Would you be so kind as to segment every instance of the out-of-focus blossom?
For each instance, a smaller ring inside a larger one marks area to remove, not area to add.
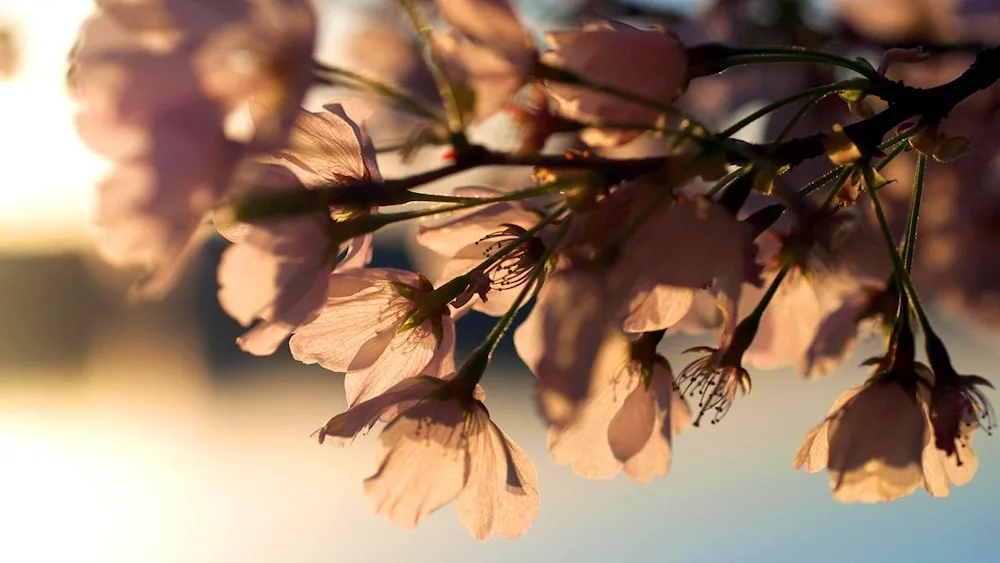
[[[447,303],[437,302],[430,282],[413,272],[384,268],[343,270],[329,276],[329,295],[313,320],[299,327],[290,340],[290,348],[294,358],[306,364],[318,364],[329,370],[345,373],[345,386],[349,406],[353,406],[382,394],[401,381],[422,375],[440,377],[454,370],[455,327]]]
[[[954,10],[958,0],[884,0],[876,5],[860,0],[840,0],[837,4],[839,15],[857,31],[867,37],[890,43],[896,41],[918,38],[928,39],[945,43],[957,40],[960,35],[960,24]]]
[[[414,528],[422,518],[455,499],[462,522],[477,540],[486,541],[495,535],[504,539],[518,537],[529,529],[540,507],[535,466],[528,457],[490,418],[485,406],[457,381],[448,382],[426,377],[402,380],[382,394],[358,403],[330,420],[320,431],[321,440],[331,438],[342,444],[387,415],[395,412],[379,437],[380,445],[376,454],[377,472],[365,481],[364,489],[376,512],[387,517],[394,525],[406,529]]]
[[[631,342],[619,333],[611,336],[604,352],[617,361],[617,365],[601,362],[601,368],[612,367],[609,371],[592,373],[590,394],[580,407],[578,416],[568,426],[550,428],[548,439],[550,452],[557,463],[569,463],[576,474],[589,479],[611,478],[622,469],[635,481],[645,482],[656,476],[665,476],[670,468],[672,436],[682,431],[690,422],[691,414],[686,402],[674,389],[673,378],[666,360],[655,353],[655,345],[645,336]]]
[[[878,327],[887,319],[893,319],[895,315],[894,305],[897,300],[894,293],[886,292],[884,287],[873,284],[864,284],[856,291],[846,294],[838,306],[823,317],[809,346],[799,364],[800,371],[809,378],[828,374],[852,356],[857,339],[876,332]]]
[[[491,255],[520,238],[529,229],[535,226],[543,216],[542,212],[531,208],[519,201],[488,204],[466,214],[458,213],[443,218],[434,218],[422,223],[416,237],[418,243],[436,253],[450,258],[443,268],[438,284],[443,284],[457,276],[466,274],[478,266]],[[546,248],[544,238],[554,230],[543,227],[543,233],[526,240],[484,272],[489,280],[489,290],[481,297],[473,300],[472,309],[494,316],[503,315],[513,303],[520,292],[522,284],[528,280]],[[503,195],[503,190],[486,187],[464,187],[453,190],[452,195],[460,197],[495,197]]]
[[[687,61],[684,47],[674,34],[662,29],[641,30],[618,22],[598,21],[586,24],[581,30],[549,32],[547,38],[552,50],[542,54],[542,62],[572,72],[593,83],[611,86],[621,91],[666,105],[672,103],[684,90],[687,80]],[[663,117],[663,112],[645,105],[581,87],[551,83],[549,89],[557,104],[558,111],[565,117],[583,122],[596,122],[652,127]],[[594,128],[584,132],[583,140],[593,146],[614,146],[633,139],[640,133],[633,131]]]
[[[154,296],[164,293],[175,279],[186,244],[202,219],[230,183],[235,164],[245,155],[278,148],[283,144],[309,82],[315,27],[314,11],[307,0],[264,0],[250,4],[237,0],[214,2],[177,1],[173,2],[106,0],[98,2],[99,11],[85,23],[71,55],[68,79],[71,94],[80,107],[75,121],[81,138],[94,151],[114,161],[114,168],[99,188],[97,225],[101,230],[101,248],[116,263],[142,265],[150,272],[139,288],[140,295]],[[252,99],[256,106],[254,134],[248,139],[228,139],[225,126],[230,115],[244,107]]]
[[[464,100],[476,120],[483,120],[505,107],[511,98],[527,81],[537,58],[537,53],[530,35],[507,0],[436,0],[442,19],[451,27],[447,32],[435,35],[434,45],[444,60],[451,80],[467,87],[459,96],[470,96],[472,100]]]
[[[269,355],[299,326],[311,320],[326,298],[330,272],[365,266],[371,259],[371,234],[344,240],[337,236],[337,220],[369,210],[333,209],[251,225],[220,225],[220,233],[235,244],[226,250],[219,265],[220,302],[224,309],[246,327],[259,317],[264,320],[237,341],[243,350],[258,355]],[[259,177],[245,188],[250,192],[314,188],[352,180],[380,180],[373,147],[362,126],[368,110],[354,99],[328,103],[322,113],[302,112],[293,129],[287,148],[279,153],[280,159],[267,158],[268,164],[258,164]]]
[[[11,23],[0,21],[0,80],[8,80],[14,77],[21,65],[22,49],[19,35],[15,26]]]

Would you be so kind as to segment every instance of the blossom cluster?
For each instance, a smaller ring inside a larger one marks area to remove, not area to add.
[[[219,234],[231,242],[218,267],[219,303],[247,329],[237,345],[254,356],[273,354],[287,339],[294,359],[343,374],[348,407],[317,430],[319,442],[345,446],[366,430],[382,423],[375,473],[363,485],[376,511],[405,529],[453,500],[469,533],[480,540],[518,537],[529,528],[540,506],[534,462],[491,419],[481,384],[494,350],[522,307],[531,310],[512,334],[518,354],[535,376],[537,408],[547,426],[550,455],[585,479],[607,479],[621,472],[639,483],[669,474],[673,436],[706,421],[715,424],[753,387],[750,369],[795,368],[808,377],[823,376],[850,358],[859,338],[881,336],[886,352],[867,362],[873,372],[865,384],[842,394],[794,455],[795,469],[828,470],[834,498],[844,502],[888,502],[923,488],[936,497],[971,480],[978,464],[971,442],[975,429],[994,424],[983,377],[959,374],[926,315],[915,286],[914,251],[928,161],[950,161],[970,151],[970,139],[947,132],[950,110],[1000,78],[1000,55],[988,49],[949,87],[919,90],[885,78],[891,66],[923,64],[917,51],[888,51],[881,68],[821,51],[793,48],[743,48],[714,43],[687,45],[672,31],[601,20],[547,34],[539,46],[507,0],[399,1],[420,39],[438,90],[440,105],[427,104],[397,85],[313,61],[318,19],[309,0],[97,0],[98,9],[83,27],[70,59],[69,88],[80,107],[75,121],[82,140],[114,164],[98,188],[99,244],[110,260],[144,268],[136,295],[161,296],[177,278],[199,225],[210,215]],[[699,81],[732,67],[775,62],[829,65],[853,72],[852,78],[796,95],[719,132],[678,105]],[[316,113],[299,107],[310,85],[346,79],[360,91],[376,93],[428,122],[419,142],[449,145],[451,164],[412,176],[384,180],[368,126],[374,107],[362,98],[332,98]],[[416,242],[446,262],[433,280],[418,272],[372,267],[372,233],[389,224],[417,221]],[[425,183],[480,166],[532,167],[532,183],[519,189],[463,185],[448,195],[417,191]],[[879,199],[893,160],[915,156],[918,164],[901,246]],[[732,138],[741,127],[799,99],[807,102],[773,143],[755,144]],[[521,125],[516,148],[503,152],[470,142],[466,131],[502,113]],[[461,363],[456,362],[455,325],[471,310],[498,318],[494,331]],[[829,96],[845,107],[845,122],[824,132],[786,140],[787,133]],[[707,338],[677,373],[656,346],[677,331]],[[820,179],[798,186],[786,179],[814,160],[830,169]],[[608,156],[653,139],[654,153],[630,158]],[[926,346],[927,365],[916,361],[916,332]],[[569,137],[575,148],[553,152],[552,144]]]

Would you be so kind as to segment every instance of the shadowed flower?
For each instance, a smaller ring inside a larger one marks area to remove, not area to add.
[[[908,391],[895,380],[877,380],[847,392],[839,397],[826,420],[806,436],[796,455],[795,468],[805,467],[808,472],[818,471],[825,467],[829,468],[831,488],[835,499],[841,502],[863,502],[867,503],[889,501],[907,496],[923,484],[922,454],[930,434],[924,412],[913,391]]]
[[[319,431],[320,441],[333,438],[337,444],[342,444],[390,413],[394,413],[379,437],[380,444],[376,455],[377,473],[365,480],[364,489],[375,510],[400,528],[411,529],[424,517],[456,499],[461,521],[478,541],[488,541],[494,534],[503,539],[518,537],[529,529],[540,506],[535,467],[528,457],[491,419],[483,403],[458,381],[443,381],[426,376],[401,381],[380,395],[359,403],[332,419]]]
[[[401,381],[421,375],[441,376],[454,370],[454,352],[455,338],[454,323],[446,302],[440,302],[430,283],[416,273],[385,268],[347,270],[330,275],[328,297],[313,320],[299,327],[290,340],[290,348],[294,358],[306,364],[318,364],[331,371],[344,372],[348,404],[352,406],[380,395]]]
[[[311,320],[326,299],[331,271],[341,271],[366,265],[371,259],[371,234],[353,237],[348,233],[339,236],[338,221],[355,214],[351,210],[335,208],[326,213],[322,211],[253,224],[222,225],[217,222],[220,233],[234,244],[224,252],[218,271],[220,305],[245,327],[259,317],[264,320],[237,341],[242,349],[256,355],[269,355],[299,326]],[[312,188],[344,181],[380,179],[372,145],[360,124],[368,114],[367,109],[354,99],[328,103],[322,113],[302,112],[293,130],[288,148],[280,153],[281,159],[267,158],[268,164],[255,164],[258,177],[246,190],[251,193]]]
[[[925,467],[926,451],[932,444],[932,434],[925,403],[918,396],[918,386],[927,384],[921,375],[927,369],[913,361],[913,337],[908,327],[903,327],[897,343],[885,358],[873,359],[877,364],[876,373],[868,382],[843,394],[838,398],[826,419],[808,434],[795,455],[794,468],[815,472],[828,467],[833,498],[841,502],[860,502],[869,503],[890,501],[907,496],[922,485],[930,487],[936,484],[924,478],[929,467]]]
[[[597,208],[588,216],[575,244],[598,252],[615,242],[623,229],[630,228],[634,220],[642,221],[620,245],[608,273],[611,283],[627,302],[623,330],[634,333],[651,332],[671,327],[687,314],[698,290],[715,285],[718,292],[734,293],[746,280],[747,262],[754,260],[747,247],[753,248],[753,228],[749,225],[738,221],[723,207],[702,199],[688,200],[663,197],[659,187],[643,183],[626,183],[599,203]],[[684,243],[696,239],[697,245]]]
[[[928,485],[928,489],[934,496],[948,496],[948,481],[959,487],[970,481],[978,468],[978,456],[971,446],[971,440],[976,430],[981,427],[988,433],[996,426],[993,408],[982,387],[993,389],[993,384],[976,375],[960,375],[954,369],[943,343],[933,333],[926,337],[928,358],[934,371],[924,378],[933,381],[929,396],[924,398],[929,404],[929,419],[933,432],[932,455],[925,457],[925,464],[934,469],[943,468],[933,474],[938,479]]]
[[[310,67],[316,20],[307,0],[263,0],[249,4],[240,0],[224,0],[211,3],[181,0],[171,2],[102,0],[98,12],[84,24],[70,58],[69,89],[79,108],[75,123],[81,138],[91,149],[115,163],[99,187],[97,220],[103,253],[117,264],[142,264],[149,273],[137,289],[141,296],[159,296],[166,292],[176,277],[187,243],[203,217],[229,185],[235,165],[243,156],[281,147],[311,76]],[[248,139],[235,140],[226,136],[226,121],[252,98],[257,105],[255,133]]]
[[[618,22],[596,21],[586,24],[581,30],[550,32],[546,37],[553,50],[542,53],[542,61],[547,64],[574,73],[593,83],[611,86],[621,91],[666,105],[674,101],[684,90],[687,80],[687,60],[685,50],[677,37],[664,29],[641,30]],[[653,127],[663,116],[663,112],[610,94],[596,92],[582,87],[551,83],[549,89],[560,113],[568,118],[587,123],[592,122]],[[583,132],[582,139],[591,146],[614,146],[630,141],[640,134],[635,131],[594,129]]]
[[[434,45],[445,62],[450,79],[467,87],[458,97],[472,97],[465,102],[475,120],[480,121],[492,115],[506,106],[513,95],[526,83],[533,68],[537,55],[531,36],[521,23],[513,8],[507,0],[437,0],[436,4],[444,20],[450,27],[450,31],[434,35]]]
[[[636,482],[648,482],[653,476],[666,476],[670,468],[672,436],[683,430],[690,422],[691,414],[686,402],[674,389],[672,374],[666,360],[655,352],[656,340],[650,333],[630,342],[622,333],[611,337],[605,353],[618,358],[617,365],[611,367],[610,362],[598,362],[599,367],[613,369],[592,374],[590,394],[580,407],[578,416],[568,426],[550,428],[548,436],[549,449],[556,463],[570,463],[576,475],[591,479],[611,478],[622,469]]]

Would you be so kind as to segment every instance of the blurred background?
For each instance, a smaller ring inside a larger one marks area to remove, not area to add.
[[[484,383],[494,419],[531,455],[539,471],[543,507],[530,533],[516,541],[476,544],[448,505],[411,532],[399,531],[371,513],[360,484],[373,470],[373,434],[344,450],[318,446],[309,434],[344,406],[342,376],[292,361],[286,349],[266,360],[243,355],[233,341],[242,331],[216,304],[215,265],[225,244],[210,237],[178,288],[164,302],[127,305],[122,297],[130,275],[110,270],[93,253],[88,230],[92,188],[105,166],[76,140],[71,123],[72,107],[63,90],[66,54],[92,3],[88,0],[0,0],[0,509],[0,562],[217,563],[556,561],[889,561],[1000,560],[997,507],[1000,496],[1000,442],[980,434],[974,444],[982,462],[975,480],[941,501],[920,492],[889,505],[843,506],[831,500],[826,476],[791,472],[792,456],[805,433],[821,419],[838,393],[864,380],[858,360],[877,352],[873,343],[829,378],[808,382],[790,370],[758,373],[752,397],[738,401],[721,425],[685,431],[676,441],[670,477],[640,486],[622,476],[610,481],[583,481],[550,460],[531,398],[530,375],[506,342]],[[928,44],[937,56],[906,79],[934,85],[961,73],[980,44],[997,41],[998,0],[876,0],[840,3],[786,0],[656,1],[525,0],[520,10],[534,30],[574,27],[583,16],[605,15],[638,25],[667,24],[689,43],[709,41],[827,46],[874,61],[884,46]],[[957,173],[940,166],[930,167],[938,198],[921,237],[922,285],[937,289],[939,315],[960,370],[992,377],[998,361],[996,242],[969,248],[970,233],[1000,233],[996,200],[995,95],[990,92],[955,117],[957,129],[977,136],[977,155]],[[318,55],[322,60],[385,76],[433,98],[426,71],[412,56],[411,39],[387,2],[322,1],[324,30]],[[732,122],[758,106],[832,77],[814,69],[780,67],[752,73],[733,72],[699,83],[687,98],[691,109],[716,126]],[[382,234],[375,264],[433,269],[433,262],[407,246],[404,230]],[[372,125],[380,145],[403,139],[413,130],[405,118],[385,112]],[[489,320],[474,316],[459,325],[459,360],[489,331]],[[703,341],[681,336],[666,339],[662,350],[678,369],[684,362],[678,351]],[[529,171],[461,177],[457,183],[523,182]],[[440,150],[425,149],[408,166],[429,166],[441,160]],[[480,134],[502,141],[511,123],[491,123]],[[380,161],[387,176],[406,173],[398,155]],[[834,99],[817,110],[818,119],[844,115]],[[773,125],[765,121],[744,135],[764,139]],[[818,130],[820,122],[805,120],[799,129]],[[314,92],[311,105],[332,95]]]

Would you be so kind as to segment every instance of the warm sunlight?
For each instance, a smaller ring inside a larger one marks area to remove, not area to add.
[[[23,60],[19,71],[10,82],[0,81],[0,152],[3,156],[4,174],[0,186],[0,250],[55,250],[87,244],[88,238],[80,236],[87,229],[94,182],[106,166],[98,157],[88,151],[76,136],[72,124],[72,106],[63,86],[66,55],[73,42],[77,28],[90,9],[90,3],[78,0],[0,0],[0,18],[13,22],[22,43]]]

